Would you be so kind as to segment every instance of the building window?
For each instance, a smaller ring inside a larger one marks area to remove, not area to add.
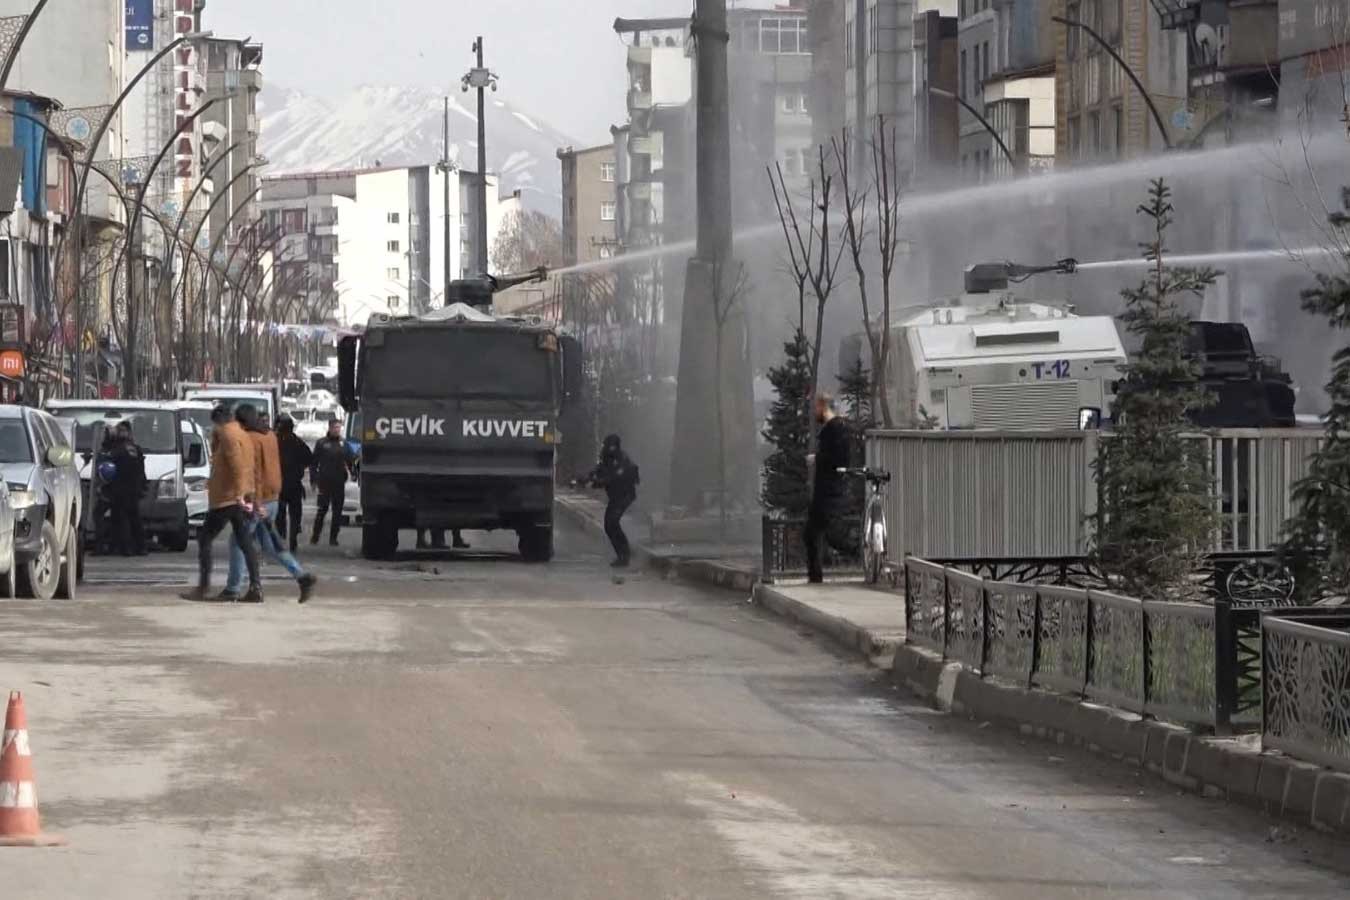
[[[982,45],[981,49],[982,59],[981,69],[985,80],[989,79],[991,75],[989,56],[989,44],[986,40]]]
[[[397,295],[388,295],[387,300],[388,308],[391,310],[395,310],[399,308],[400,302],[400,297]]]
[[[602,221],[611,222],[616,220],[616,201],[602,201],[600,207],[600,217]]]
[[[283,211],[282,216],[282,230],[286,234],[304,233],[307,229],[307,217],[306,210],[302,208],[300,209],[288,209]]]
[[[875,55],[878,50],[879,39],[877,7],[869,7],[866,12],[866,30],[867,34],[866,57],[869,58]]]
[[[1113,108],[1115,151],[1116,158],[1122,158],[1124,154],[1125,137],[1123,114],[1123,109],[1119,105]]]
[[[853,21],[846,21],[844,46],[845,50],[845,67],[846,71],[850,71],[854,69],[855,65],[855,42],[854,38]]]
[[[616,176],[616,164],[613,162],[600,162],[600,177],[602,182],[611,183],[615,182]]]
[[[1088,115],[1088,154],[1095,159],[1101,155],[1103,150],[1100,113],[1093,112]]]
[[[387,251],[393,253],[399,253],[401,248],[400,241],[396,240],[387,241]]]
[[[599,247],[599,259],[611,259],[614,255],[614,246],[611,244],[601,244]]]
[[[400,224],[401,216],[399,212],[391,212],[387,214],[387,222],[390,224]]]
[[[397,267],[391,267],[386,270],[387,278],[391,281],[397,282],[401,281],[401,269]]]
[[[960,64],[959,93],[963,99],[968,95],[967,86],[968,59],[967,50],[960,50]]]
[[[793,55],[808,54],[810,51],[807,34],[807,21],[805,17],[776,17],[760,19],[759,43],[761,53],[775,55],[782,54]]]
[[[1070,27],[1066,31],[1066,59],[1075,60],[1079,54],[1079,29]],[[1065,17],[1071,21],[1082,21],[1081,6],[1080,2],[1071,2],[1066,5]]]

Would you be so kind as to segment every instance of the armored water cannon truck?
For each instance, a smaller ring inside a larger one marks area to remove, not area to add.
[[[1192,422],[1202,427],[1284,428],[1296,426],[1296,393],[1291,376],[1284,372],[1280,360],[1258,354],[1246,324],[1231,322],[1191,321],[1188,355],[1200,365],[1200,381],[1211,395],[1209,404],[1191,413]]]
[[[902,427],[953,429],[1075,429],[1096,425],[1108,410],[1126,355],[1113,318],[1106,316],[1076,316],[1070,306],[1019,298],[1009,286],[1040,273],[1073,274],[1077,263],[1067,258],[1047,266],[1034,267],[1002,262],[976,264],[965,269],[965,293],[927,306],[902,310],[891,326],[888,386],[896,421]]]
[[[543,271],[525,275],[450,283],[449,305],[418,317],[373,315],[362,334],[343,338],[339,346],[340,402],[350,412],[360,411],[362,551],[365,558],[384,559],[396,553],[401,528],[514,529],[522,556],[531,562],[552,558],[555,455],[561,440],[557,419],[566,403],[580,391],[581,363],[579,342],[539,319],[495,316],[490,311],[493,293],[509,285],[542,278]]]

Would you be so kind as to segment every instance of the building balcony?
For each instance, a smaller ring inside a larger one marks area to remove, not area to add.
[[[637,156],[650,156],[656,150],[656,141],[653,135],[648,134],[630,138],[628,147],[630,155]]]
[[[626,187],[627,196],[632,201],[643,201],[650,202],[652,195],[652,186],[650,182],[630,182]]]

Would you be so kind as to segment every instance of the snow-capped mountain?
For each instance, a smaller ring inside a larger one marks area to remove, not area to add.
[[[444,94],[431,89],[376,86],[363,86],[333,102],[292,89],[267,85],[259,100],[261,152],[270,160],[268,175],[369,167],[435,164],[441,155]],[[560,169],[555,150],[577,143],[538,118],[525,114],[490,92],[487,113],[488,170],[501,173],[504,190],[520,189],[528,206],[558,216],[561,201]],[[467,168],[476,168],[476,95],[462,93],[457,88],[450,98],[450,156]]]

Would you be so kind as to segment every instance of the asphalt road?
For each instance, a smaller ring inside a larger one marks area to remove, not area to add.
[[[323,580],[319,600],[299,608],[289,583],[270,578],[265,606],[187,604],[173,595],[193,572],[188,555],[94,562],[79,602],[0,602],[0,687],[25,692],[44,824],[70,840],[65,849],[0,849],[0,896],[7,898],[657,898],[815,898],[1345,897],[1350,894],[1350,857],[1345,844],[1214,801],[1179,794],[1137,770],[933,713],[891,689],[879,675],[728,594],[710,594],[643,574],[613,585],[600,546],[564,533],[557,563],[529,567],[504,554],[426,555],[375,567],[324,547],[310,558]],[[491,549],[511,542],[470,535]]]

